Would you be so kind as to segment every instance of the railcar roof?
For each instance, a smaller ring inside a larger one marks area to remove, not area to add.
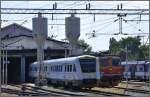
[[[136,64],[134,65],[141,64],[146,64],[146,61],[128,61],[127,64],[129,65],[131,65]],[[124,62],[121,62],[121,65],[126,65],[126,61],[122,61]]]
[[[76,59],[81,58],[81,59],[84,58],[95,58],[95,56],[87,55],[80,55],[82,56],[77,56],[64,58],[54,59],[49,60],[45,60],[44,63],[51,62],[60,62],[65,60],[66,61],[75,61]],[[37,64],[37,62],[32,63],[35,64]]]

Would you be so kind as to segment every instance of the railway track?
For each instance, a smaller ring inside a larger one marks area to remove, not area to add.
[[[23,92],[20,90],[10,89],[6,88],[2,88],[2,92],[4,93],[13,94],[21,96],[21,95],[28,96],[44,96],[49,95],[47,93],[35,92],[31,91],[33,92],[29,91],[31,92],[28,91],[27,93],[27,91]],[[57,95],[53,95],[51,96],[55,96]]]
[[[119,92],[117,93],[108,91],[104,91],[93,89],[92,90],[86,89],[77,90],[67,89],[59,89],[57,88],[53,89],[55,90],[51,89],[39,87],[28,85],[26,85],[26,89],[23,93],[21,90],[21,86],[19,85],[10,85],[19,89],[12,89],[6,88],[2,88],[2,92],[10,94],[20,95],[31,96],[56,96],[54,97],[58,96],[56,97],[60,96],[63,97],[63,96],[67,97],[65,96],[76,96],[74,97],[79,96],[77,97],[81,96],[79,97],[87,96],[85,97],[90,96],[87,94],[93,95],[91,94],[106,96],[133,96],[128,94],[129,93],[125,94],[123,92]],[[119,90],[124,90],[128,92],[131,92],[136,94],[137,93],[146,94],[150,92],[146,90],[142,90],[127,88],[127,89],[123,87],[121,87],[117,86],[119,87],[109,88],[112,89],[117,88],[118,90],[121,89]],[[65,91],[58,91],[54,89],[63,90]],[[79,92],[82,94],[77,93]],[[102,89],[101,87],[100,89]]]
[[[55,96],[64,96],[62,95],[69,96],[89,96],[87,95],[77,94],[77,92],[85,93],[94,94],[105,96],[117,96],[115,95],[122,96],[128,96],[130,95],[122,94],[114,93],[101,91],[95,90],[84,89],[78,90],[73,90],[74,93],[62,92],[60,92],[58,91],[45,89],[38,87],[27,85],[26,88],[28,91],[33,91],[34,93],[25,92],[24,94],[27,94],[28,97],[29,93],[32,97],[33,96],[37,95],[35,96],[40,95],[46,95],[46,96],[54,94],[52,95]],[[12,85],[19,88],[21,88],[21,87],[17,85]],[[63,90],[67,91],[71,91],[68,89],[63,89]],[[36,94],[36,93],[40,93],[41,94]]]
[[[115,88],[122,89],[126,91],[134,92],[139,93],[147,93],[148,95],[149,91],[148,90],[144,90],[136,89],[129,88],[119,87],[113,87]]]
[[[44,89],[40,87],[34,86],[26,85],[26,90],[32,91],[40,93],[45,93],[45,95],[48,95],[46,96],[53,94],[55,96],[84,96],[86,95],[73,93],[65,92],[56,91],[54,90]],[[13,85],[13,86],[21,88],[21,87],[17,85]]]
[[[118,93],[108,92],[96,90],[83,89],[83,92],[94,93],[94,94],[98,94],[106,96],[130,96],[130,95]]]
[[[74,93],[59,92],[57,91],[44,89],[42,88],[29,86],[29,87],[40,90],[48,92],[52,92],[58,94],[66,95],[73,96],[84,96],[86,95],[82,95],[76,94],[76,92],[80,92],[89,93],[101,95],[108,96],[132,96],[127,94],[121,93],[107,92],[106,91],[94,90],[84,89],[78,90],[74,90]],[[147,93],[150,91],[140,90],[132,89],[128,89],[120,87],[113,87],[115,88],[125,90],[130,92],[141,93]],[[67,89],[62,89],[65,90],[70,91]]]
[[[147,86],[150,84],[147,82],[139,82],[133,81],[129,81],[128,84],[134,85]],[[124,81],[120,83],[126,84],[128,82]]]

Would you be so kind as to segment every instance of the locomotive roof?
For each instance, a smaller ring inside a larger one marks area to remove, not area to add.
[[[110,57],[115,58],[121,58],[118,56],[100,56],[100,58],[106,58]]]

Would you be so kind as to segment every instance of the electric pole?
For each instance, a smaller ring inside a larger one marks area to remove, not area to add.
[[[1,40],[1,35],[0,38],[0,97],[1,95],[1,52],[2,46],[1,43],[2,45]],[[0,1],[0,34],[1,32],[1,0]]]

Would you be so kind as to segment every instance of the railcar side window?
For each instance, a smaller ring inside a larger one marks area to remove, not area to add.
[[[56,67],[56,73],[58,70],[58,64]]]
[[[60,72],[60,65],[58,65],[58,72]]]
[[[56,70],[56,66],[53,67],[55,73]]]
[[[54,73],[54,66],[52,66],[52,69]]]
[[[73,70],[73,66],[69,64],[65,65],[64,64],[65,68],[64,66],[65,70],[63,71],[68,72],[72,72]],[[61,73],[63,69],[63,66],[61,66],[60,65],[60,69]],[[75,69],[75,71],[76,71],[76,70]]]
[[[55,73],[57,70],[57,66],[55,66]]]
[[[70,65],[70,72],[72,72],[72,65]]]
[[[73,68],[73,72],[76,72],[76,68],[74,63]]]
[[[35,67],[35,71],[37,72],[37,67]]]
[[[50,66],[51,72],[52,70],[52,66]]]
[[[58,64],[58,72],[60,72],[60,66]]]
[[[54,73],[54,66],[52,66],[52,70]]]
[[[49,71],[51,71],[51,66],[47,68],[49,68]]]
[[[55,73],[57,69],[57,66],[55,66]]]
[[[44,69],[44,71],[47,71],[47,66],[45,66]]]
[[[62,73],[62,66],[61,64],[60,70]]]
[[[67,65],[65,65],[65,73],[67,70]]]
[[[67,65],[67,72],[69,72],[69,65]]]
[[[142,66],[141,68],[140,66],[139,71],[143,72],[144,70]]]

